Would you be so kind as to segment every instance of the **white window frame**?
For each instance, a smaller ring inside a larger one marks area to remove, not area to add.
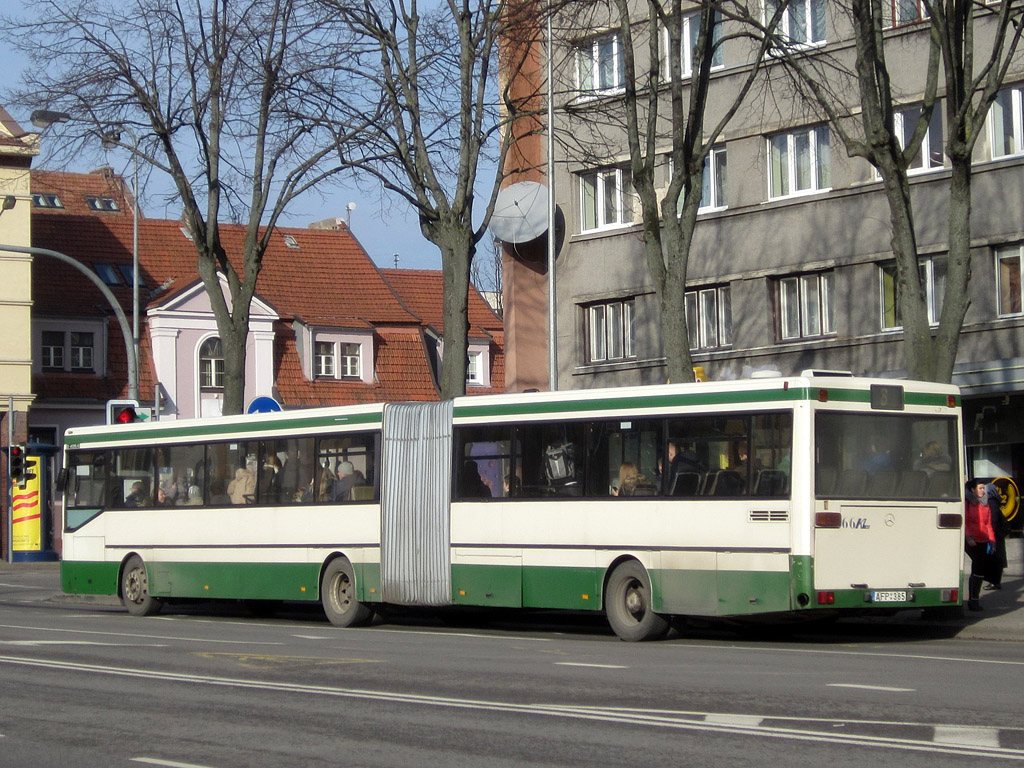
[[[684,78],[691,77],[694,71],[694,59],[700,24],[700,13],[689,13],[682,17],[681,44],[681,73]],[[722,33],[722,15],[716,12],[712,30],[712,44],[715,46],[713,50],[711,72],[724,68],[724,53],[721,45]],[[671,79],[671,69],[669,57],[669,36],[667,28],[662,28],[662,35],[665,65],[663,75],[667,81]]]
[[[583,96],[592,96],[617,93],[624,90],[624,61],[621,49],[621,40],[618,33],[609,33],[591,39],[578,45],[576,49],[576,81],[577,91]],[[602,63],[606,61],[606,57],[610,57],[611,70],[603,68]],[[603,73],[611,74],[611,82],[605,82],[602,78]]]
[[[1024,110],[1022,106],[1024,87],[1018,85],[1001,90],[992,105],[988,118],[992,160],[1008,157],[1014,157],[1024,154]],[[1007,149],[1006,144],[1008,140],[1012,145]],[[1008,109],[1010,114],[1006,115]]]
[[[631,226],[634,222],[635,196],[632,190],[631,176],[628,170],[624,168],[606,169],[579,173],[580,232],[584,233]],[[588,192],[592,190],[592,221],[588,215]],[[609,201],[609,194],[614,197]]]
[[[928,128],[922,141],[917,158],[908,167],[908,174],[912,175],[940,170],[945,167],[944,138],[942,119],[942,110],[936,105]],[[894,112],[894,128],[900,148],[905,148],[915,126],[917,118],[920,113],[920,107],[901,108]],[[936,161],[936,151],[940,160]],[[936,130],[938,134],[936,143]]]
[[[836,335],[834,302],[835,292],[833,269],[824,271],[787,276],[778,279],[776,287],[778,314],[778,329],[780,342]]]
[[[719,145],[712,148],[705,158],[702,180],[701,201],[698,208],[699,214],[724,210],[728,207],[726,200],[727,168],[727,150],[725,145]],[[665,165],[665,186],[663,192],[667,188],[674,170],[670,156]],[[685,201],[685,196],[681,194],[677,202],[677,214],[681,216]]]
[[[223,343],[221,339],[222,352],[220,357],[203,357],[203,348],[207,343],[219,339],[215,334],[201,339],[196,348],[196,367],[198,391],[207,393],[218,392],[223,392],[225,381],[225,361],[223,355]]]
[[[829,127],[822,125],[774,135],[767,137],[769,199],[774,200],[795,197],[827,191],[831,188],[831,156]],[[803,175],[800,161],[803,156],[807,159],[807,173]],[[775,174],[777,156],[780,162],[778,166],[782,173]]]
[[[591,303],[583,306],[584,318],[585,348],[584,357],[586,364],[600,364],[622,362],[635,358],[634,341],[634,298],[628,298]]]
[[[338,359],[340,363],[340,374],[342,378],[348,379],[361,378],[361,369],[362,347],[361,343],[341,341],[338,346]]]
[[[68,337],[69,362],[71,371],[81,373],[86,372],[91,373],[95,371],[95,354],[96,338],[94,333],[90,331],[76,331],[69,332]],[[87,340],[81,337],[88,337]]]
[[[41,358],[40,363],[44,371],[49,372],[65,371],[65,347],[67,335],[65,331],[46,329],[41,332]],[[52,334],[60,336],[60,344],[46,344],[45,334]]]
[[[314,341],[314,371],[315,378],[335,378],[336,364],[336,345],[334,342],[318,341]]]
[[[918,263],[925,294],[925,299],[929,324],[934,327],[938,325],[944,296],[946,273],[946,256],[921,258]],[[899,316],[898,290],[896,281],[897,273],[895,262],[887,262],[880,265],[879,271],[880,305],[880,329],[885,332],[903,330],[902,322]],[[892,323],[887,318],[887,305],[892,302]],[[888,296],[887,282],[892,284],[892,298]]]
[[[812,47],[822,45],[827,42],[826,28],[827,24],[826,12],[827,4],[826,0],[793,0],[782,13],[777,29],[777,34],[788,41],[790,45],[802,47]],[[774,15],[777,0],[766,0],[764,22],[768,24]],[[820,29],[815,29],[815,18],[820,19]],[[816,18],[815,11],[820,12]]]
[[[467,361],[466,382],[468,386],[487,387],[491,386],[490,375],[490,340],[475,340],[469,339],[467,343]]]
[[[923,1],[919,0],[884,0],[883,5],[883,26],[890,28],[909,25],[928,20],[930,17]]]
[[[1024,272],[1024,249],[1018,244],[1011,247],[996,249],[995,254],[995,268],[997,287],[997,316],[1002,318],[1007,317],[1019,317],[1024,315],[1024,292],[1022,292],[1022,276]],[[1010,265],[1010,270],[1004,270],[1004,265]]]
[[[690,350],[712,350],[730,346],[732,342],[731,301],[731,293],[729,284],[686,291],[684,296],[687,328]]]

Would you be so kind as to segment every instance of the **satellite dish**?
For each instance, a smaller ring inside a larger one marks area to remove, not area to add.
[[[490,229],[497,239],[506,243],[525,243],[534,240],[548,230],[548,191],[546,186],[538,182],[524,181],[509,186],[499,192],[490,222]]]

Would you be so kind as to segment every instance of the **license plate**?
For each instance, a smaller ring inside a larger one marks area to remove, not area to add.
[[[883,602],[905,602],[907,599],[907,591],[874,591],[872,594],[872,602],[880,603]]]

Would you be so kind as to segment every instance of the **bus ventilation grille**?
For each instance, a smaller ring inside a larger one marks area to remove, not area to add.
[[[789,517],[787,510],[752,510],[749,517],[751,522],[787,522]]]

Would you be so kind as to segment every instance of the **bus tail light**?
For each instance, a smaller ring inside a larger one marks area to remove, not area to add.
[[[962,515],[958,513],[943,513],[938,515],[938,528],[960,529],[962,525]]]
[[[818,605],[835,605],[835,594],[831,591],[818,591],[816,595]]]
[[[817,512],[815,515],[815,527],[820,528],[840,528],[842,521],[841,514],[837,512]]]
[[[956,396],[950,394],[947,398],[947,406],[951,408],[955,408],[957,404],[956,400]]]
[[[959,601],[959,589],[955,588],[951,589],[945,589],[941,591],[941,602],[948,603],[955,603]]]

